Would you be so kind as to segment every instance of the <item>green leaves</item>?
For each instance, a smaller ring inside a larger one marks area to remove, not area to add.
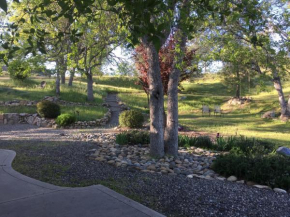
[[[0,0],[0,8],[3,9],[7,14],[7,4],[6,0]]]

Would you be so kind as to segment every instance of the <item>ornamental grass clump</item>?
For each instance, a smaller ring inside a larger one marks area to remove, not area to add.
[[[149,132],[145,131],[132,130],[134,131],[125,132],[121,133],[116,136],[116,143],[120,144],[121,145],[132,145],[141,144],[143,145],[148,144],[150,143]]]

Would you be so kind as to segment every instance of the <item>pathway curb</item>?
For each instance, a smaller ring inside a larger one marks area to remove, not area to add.
[[[2,171],[5,180],[4,181],[4,186],[11,180],[24,186],[35,186],[36,189],[40,189],[40,191],[33,194],[23,195],[8,199],[4,196],[4,200],[0,204],[0,210],[3,210],[4,215],[0,213],[0,217],[8,216],[19,217],[22,211],[26,213],[31,212],[29,216],[39,216],[41,213],[54,208],[62,213],[66,212],[61,205],[63,200],[64,206],[68,206],[70,200],[75,203],[80,199],[85,207],[80,206],[80,209],[86,208],[87,212],[86,202],[81,199],[84,198],[91,198],[88,202],[92,203],[92,198],[96,198],[100,203],[90,209],[94,210],[100,207],[100,216],[107,216],[109,217],[116,216],[116,212],[120,212],[120,216],[132,217],[139,216],[164,217],[165,216],[145,206],[122,195],[102,185],[96,185],[85,187],[69,188],[71,187],[61,187],[39,181],[23,175],[14,170],[11,165],[17,153],[11,150],[0,149],[0,174]],[[111,205],[106,204],[107,208],[102,207],[102,195],[106,201],[111,201]],[[12,208],[19,205],[21,212],[16,215],[11,212],[18,212]],[[66,215],[77,209],[74,203],[72,209],[68,209]],[[36,206],[26,206],[32,202],[37,203]],[[60,201],[57,205],[53,204],[54,199]],[[97,212],[96,214],[90,214],[84,216],[98,216]],[[0,178],[0,191],[1,189],[1,185],[3,181]],[[73,217],[78,214],[73,213]],[[43,206],[39,211],[38,207],[42,207]],[[76,211],[81,212],[81,209]]]

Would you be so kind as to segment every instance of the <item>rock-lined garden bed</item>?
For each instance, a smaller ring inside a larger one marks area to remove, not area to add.
[[[58,127],[54,119],[41,118],[38,114],[18,113],[5,113],[0,115],[0,124],[28,124],[35,125],[41,127],[51,127],[56,128]],[[110,104],[105,101],[102,106],[107,108],[108,112],[102,118],[94,120],[88,121],[77,121],[73,124],[69,126],[66,126],[66,128],[74,129],[83,128],[88,128],[101,126],[105,126],[110,120],[112,116],[112,110]],[[46,96],[42,99],[52,102],[65,106],[86,106],[95,107],[99,105],[89,103],[81,103],[69,102],[61,100],[57,97],[53,96]],[[19,106],[27,106],[29,107],[36,106],[39,101],[15,100],[9,101],[0,101],[0,106],[14,107]],[[118,99],[116,103],[117,103],[121,111],[128,110],[131,109],[119,100]]]
[[[49,119],[40,117],[38,114],[17,113],[16,113],[3,113],[5,114],[0,114],[0,124],[27,124],[34,125],[40,127],[51,127],[56,128],[58,127],[54,119]],[[106,114],[105,114],[103,118],[94,120],[95,121],[78,121],[74,123],[74,124],[67,127],[72,129],[96,127],[99,126],[104,126],[109,120],[111,116],[111,113],[110,108]]]
[[[4,101],[0,101],[0,106],[36,106],[37,103],[43,100],[45,100],[57,103],[64,106],[100,106],[95,104],[86,102],[85,103],[75,102],[71,102],[59,99],[58,97],[54,96],[46,96],[41,100],[18,100]]]
[[[120,145],[115,142],[115,134],[100,134],[80,134],[67,137],[77,140],[92,142],[97,142],[99,145],[97,149],[92,149],[89,155],[90,159],[109,164],[118,168],[126,168],[130,170],[154,174],[162,174],[172,176],[181,176],[189,178],[197,177],[198,178],[210,180],[217,180],[235,182],[238,184],[244,184],[262,189],[273,189],[269,186],[263,185],[250,181],[239,180],[236,176],[222,177],[211,169],[213,163],[217,156],[227,153],[222,152],[205,150],[205,149],[193,147],[185,148],[179,148],[179,153],[177,158],[170,157],[166,157],[159,159],[154,159],[149,156],[149,149],[148,145]],[[287,193],[286,190],[279,188],[273,188],[274,192]]]
[[[58,127],[54,119],[42,118],[37,114],[19,113],[5,113],[0,115],[0,124],[26,124],[35,125],[39,127],[51,127],[56,128]],[[83,128],[88,128],[100,126],[104,126],[110,120],[112,113],[110,109],[108,111],[102,118],[90,121],[77,121],[73,124],[69,126],[66,126],[66,128],[74,129]],[[61,100],[57,97],[53,96],[45,96],[43,100],[45,100],[66,106],[98,106],[91,103],[81,103],[69,102]],[[0,101],[0,105],[9,107],[10,106],[35,106],[39,101],[16,100],[6,101],[7,102]],[[105,102],[101,106],[110,108]]]

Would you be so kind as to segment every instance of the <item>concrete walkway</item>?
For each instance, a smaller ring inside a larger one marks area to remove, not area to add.
[[[152,216],[161,217],[164,216],[144,206],[101,185],[97,185],[80,188],[70,188],[60,187],[38,181],[21,174],[12,169],[11,164],[16,154],[14,151],[0,149],[0,217],[118,217],[145,217]]]

